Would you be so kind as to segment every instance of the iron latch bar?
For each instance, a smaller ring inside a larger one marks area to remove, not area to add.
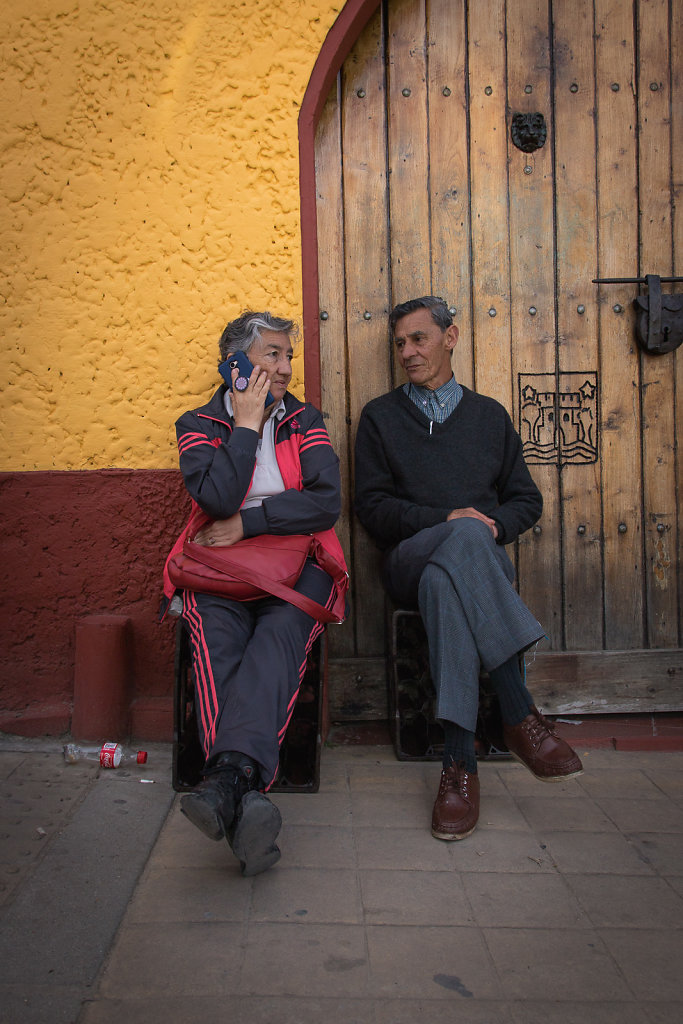
[[[647,277],[641,277],[637,278],[618,278],[592,279],[592,283],[599,284],[643,284],[647,283]],[[662,277],[659,279],[661,283],[679,283],[683,282],[683,277]]]

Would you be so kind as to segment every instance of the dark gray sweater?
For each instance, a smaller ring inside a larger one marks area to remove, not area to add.
[[[523,459],[522,443],[506,410],[497,401],[464,388],[462,400],[443,424],[431,423],[399,387],[365,405],[358,426],[355,451],[356,511],[359,519],[381,549],[387,549],[422,529],[443,522],[454,508],[472,507],[496,520],[499,544],[509,544],[538,520],[542,510],[542,498]]]

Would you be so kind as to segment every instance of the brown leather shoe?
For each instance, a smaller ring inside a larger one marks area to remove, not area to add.
[[[557,782],[576,777],[583,773],[582,763],[571,747],[561,738],[556,735],[553,725],[540,713],[536,707],[532,706],[531,713],[516,726],[503,725],[504,741],[510,752],[530,770],[535,777],[544,782]]]
[[[432,823],[432,835],[436,838],[444,840],[460,840],[470,835],[475,829],[479,815],[480,790],[478,774],[466,772],[463,764],[454,764],[442,771],[439,789],[433,810]]]

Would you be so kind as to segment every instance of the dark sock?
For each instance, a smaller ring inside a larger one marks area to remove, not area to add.
[[[531,713],[532,699],[522,678],[519,665],[519,655],[514,656],[496,668],[489,671],[489,677],[498,698],[504,723],[513,726],[518,724]]]
[[[453,763],[464,763],[465,770],[471,774],[477,773],[477,764],[475,750],[475,734],[452,722],[443,720],[444,734],[443,768],[448,768]]]

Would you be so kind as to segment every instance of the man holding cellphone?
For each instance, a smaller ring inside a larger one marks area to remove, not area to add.
[[[391,334],[407,383],[368,403],[361,414],[356,441],[356,510],[359,520],[384,552],[384,587],[400,607],[419,608],[428,638],[431,672],[437,695],[437,716],[444,725],[445,741],[441,778],[432,818],[432,836],[445,840],[460,840],[473,833],[479,817],[479,785],[475,747],[480,667],[486,670],[500,702],[505,741],[510,751],[541,781],[558,782],[582,774],[582,762],[535,706],[520,673],[520,654],[544,636],[542,628],[513,588],[514,570],[504,548],[539,519],[543,501],[523,459],[522,443],[506,411],[497,401],[464,388],[453,377],[450,358],[459,334],[444,299],[425,296],[396,305],[389,317]]]

